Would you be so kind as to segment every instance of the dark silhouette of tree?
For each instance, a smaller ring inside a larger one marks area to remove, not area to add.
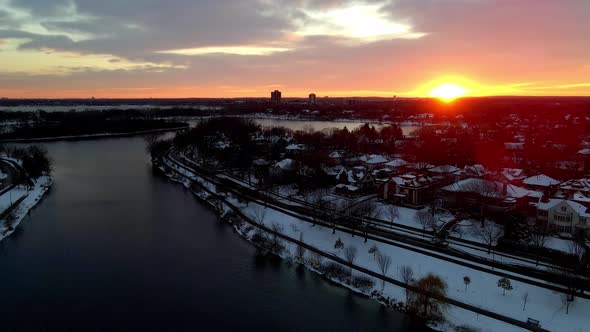
[[[509,279],[508,279],[504,277],[500,279],[499,279],[497,283],[497,285],[498,287],[503,289],[503,296],[504,296],[506,291],[508,290],[509,291],[513,289],[513,288]]]
[[[465,293],[467,290],[468,285],[471,283],[471,280],[469,276],[464,276],[463,281],[465,285]]]
[[[440,300],[446,298],[447,286],[445,282],[438,276],[429,273],[428,275],[414,283],[416,290],[410,292],[410,299],[408,308],[410,312],[415,314],[430,322],[439,322],[443,320],[444,312],[448,305]]]

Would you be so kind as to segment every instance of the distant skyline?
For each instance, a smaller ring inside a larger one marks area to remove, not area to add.
[[[375,96],[425,97],[438,87],[451,84],[461,86],[466,96],[511,95],[590,96],[590,1],[584,0],[302,0],[258,0],[244,1],[222,0],[137,0],[115,1],[75,0],[0,0],[0,97],[19,98],[99,98],[270,97],[270,92],[276,89],[283,91],[283,97],[306,97],[313,91],[318,97]]]

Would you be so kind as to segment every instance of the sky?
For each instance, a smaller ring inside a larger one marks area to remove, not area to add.
[[[590,1],[584,0],[165,0],[0,0],[0,97],[21,98],[73,98],[250,97],[269,96],[271,90],[280,89],[285,97],[303,97],[313,92],[320,96],[427,96],[440,85],[457,84],[470,96],[501,95],[590,95]]]

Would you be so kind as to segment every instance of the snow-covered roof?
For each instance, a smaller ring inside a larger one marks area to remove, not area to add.
[[[443,166],[439,166],[431,168],[427,171],[438,173],[454,173],[460,171],[460,169],[454,166],[450,165],[441,165]]]
[[[403,166],[408,164],[406,161],[398,158],[395,159],[386,163],[385,166],[391,167],[395,168]]]
[[[391,181],[395,182],[399,186],[414,188],[418,188],[428,186],[439,181],[441,177],[431,177],[423,175],[418,175],[407,174],[391,178]]]
[[[254,165],[261,166],[265,166],[269,164],[269,162],[264,159],[257,159],[252,162]]]
[[[583,202],[589,202],[590,204],[590,197],[586,197],[584,194],[579,191],[573,194],[573,200]]]
[[[578,153],[578,154],[585,155],[590,155],[590,149],[581,149],[583,150],[579,150]]]
[[[410,168],[415,169],[427,169],[434,168],[435,166],[431,164],[424,162],[415,162],[417,163],[413,163],[407,166]]]
[[[275,166],[283,170],[289,170],[291,171],[296,169],[296,161],[292,159],[285,159],[276,163]]]
[[[368,164],[379,164],[388,162],[388,159],[381,155],[377,155],[373,154],[371,156],[370,154],[365,162]]]
[[[332,158],[341,158],[343,155],[337,151],[333,151],[335,152],[330,153],[329,157]]]
[[[510,181],[523,179],[525,178],[523,169],[508,168],[504,168],[501,173],[504,177]]]
[[[286,147],[287,150],[305,150],[305,145],[301,144],[291,144]]]
[[[351,185],[342,184],[338,184],[337,186],[336,184],[336,188],[342,189],[345,188],[349,191],[358,191],[359,189],[358,187]]]
[[[575,180],[569,180],[559,185],[559,188],[563,190],[567,190],[569,191],[573,190],[583,192],[590,192],[590,179],[577,179]]]
[[[469,174],[471,175],[482,176],[486,174],[487,172],[486,168],[483,165],[479,164],[476,164],[472,165],[467,165],[464,167],[464,171]]]
[[[520,198],[528,196],[539,198],[542,197],[542,193],[530,190],[510,184],[505,183],[474,178],[468,178],[442,188],[443,191],[460,192],[468,192],[477,193],[483,196],[492,197],[509,197]],[[506,186],[506,195],[503,194],[504,186]]]
[[[543,174],[539,174],[541,175],[532,176],[524,180],[523,183],[527,185],[547,187],[558,184],[561,182],[557,180]]]

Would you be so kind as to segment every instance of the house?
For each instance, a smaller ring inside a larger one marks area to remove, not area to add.
[[[445,187],[441,188],[443,203],[446,207],[465,209],[472,212],[481,213],[485,210],[492,213],[499,213],[520,208],[528,210],[531,203],[538,202],[542,195],[542,193],[530,190],[510,184],[496,181],[485,180],[476,178],[468,178]]]
[[[523,180],[523,185],[528,188],[534,190],[542,191],[543,192],[547,192],[556,185],[560,183],[561,181],[552,178],[543,174],[532,176]]]
[[[590,212],[586,206],[570,200],[556,199],[548,199],[540,201],[537,205],[537,218],[538,222],[545,224],[548,229],[561,233],[565,233],[588,238],[590,237]]]
[[[365,168],[361,166],[359,167],[355,167],[351,169],[345,168],[341,169],[336,176],[336,181],[340,184],[350,185],[354,186],[358,188],[360,192],[365,193],[371,191],[375,188],[376,184],[376,180],[374,175]]]
[[[374,154],[373,154],[366,156],[362,156],[361,159],[366,167],[370,170],[374,170],[376,169],[383,168],[385,165],[389,160],[384,157],[385,156]]]
[[[479,164],[476,164],[472,165],[465,165],[463,171],[465,176],[469,178],[482,178],[489,174],[489,172],[483,165]]]
[[[287,153],[288,156],[295,156],[301,154],[301,152],[305,150],[306,148],[307,147],[303,144],[289,144],[285,149]]]
[[[349,197],[355,197],[360,195],[361,193],[359,188],[355,186],[351,185],[343,184],[339,184],[335,186],[334,193],[344,196]]]
[[[271,163],[264,159],[257,159],[253,161],[252,162],[253,173],[258,180],[263,180],[268,176],[269,172],[269,167]]]
[[[448,165],[444,165],[442,166],[438,166],[431,168],[427,170],[430,175],[434,177],[440,177],[445,185],[453,183],[459,181],[462,173],[460,169],[454,166]]]
[[[498,180],[502,182],[507,182],[514,185],[522,185],[523,180],[527,178],[526,177],[523,169],[513,168],[503,168],[501,172],[500,172],[498,176]]]
[[[275,182],[283,183],[287,183],[292,181],[295,177],[297,170],[297,163],[295,160],[286,158],[274,164],[269,170],[269,175],[273,178]]]
[[[383,189],[383,199],[392,202],[396,204],[419,208],[434,198],[436,190],[441,180],[439,177],[430,177],[427,175],[422,174],[418,175],[410,174],[403,175],[394,177],[384,184]]]
[[[409,164],[406,161],[398,158],[396,158],[386,163],[385,164],[384,166],[390,169],[392,169],[392,171],[397,173],[404,167]]]

